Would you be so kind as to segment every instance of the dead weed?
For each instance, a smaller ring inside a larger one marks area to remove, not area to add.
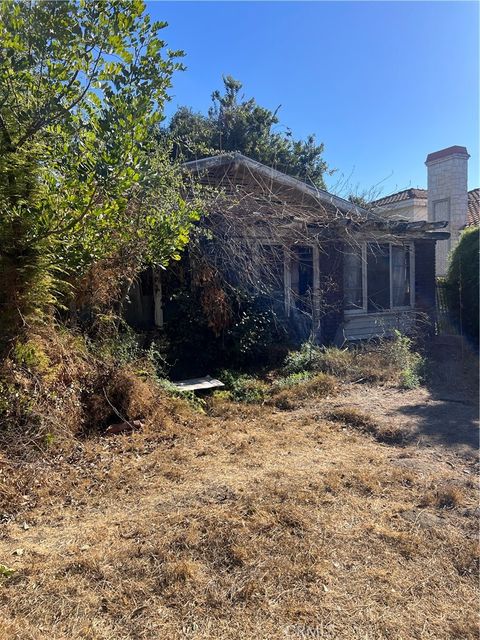
[[[391,424],[385,423],[381,423],[370,415],[366,414],[355,408],[339,407],[330,412],[326,417],[335,422],[340,422],[351,428],[353,428],[365,433],[371,434],[378,442],[394,445],[403,444],[407,441],[407,433],[403,430]]]
[[[272,391],[272,397],[266,401],[266,405],[271,405],[283,410],[292,410],[299,407],[308,399],[319,399],[326,398],[336,393],[338,388],[338,381],[332,376],[328,374],[320,373],[286,388]]]

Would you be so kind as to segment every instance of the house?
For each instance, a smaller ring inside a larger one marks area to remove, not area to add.
[[[382,198],[371,203],[375,212],[388,217],[399,217],[414,221],[426,220],[430,221],[443,220],[447,221],[446,229],[450,234],[449,238],[438,241],[436,255],[436,276],[446,275],[448,255],[458,242],[460,233],[466,226],[479,225],[480,209],[480,189],[468,190],[467,184],[469,155],[466,148],[461,146],[454,146],[429,154],[426,159],[428,189],[415,188],[407,189]]]
[[[206,189],[217,194],[204,223],[208,231],[204,255],[216,271],[229,274],[231,280],[269,297],[273,306],[284,316],[297,340],[313,337],[317,342],[343,344],[347,341],[362,340],[391,334],[395,328],[408,333],[418,320],[432,313],[435,307],[435,244],[448,238],[443,221],[415,220],[401,217],[387,218],[237,153],[220,155],[186,163],[184,167],[191,189]],[[130,319],[141,318],[159,326],[168,321],[169,295],[162,287],[161,276],[157,271],[131,294]]]

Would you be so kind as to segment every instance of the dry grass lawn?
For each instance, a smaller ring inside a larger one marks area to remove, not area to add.
[[[212,401],[205,416],[176,401],[164,404],[164,411],[137,433],[105,438],[95,436],[79,442],[70,455],[36,459],[20,464],[3,458],[1,496],[4,512],[0,546],[0,562],[9,569],[0,579],[0,637],[21,640],[68,639],[123,640],[327,638],[341,640],[477,639],[478,584],[476,454],[423,438],[398,438],[418,417],[399,411],[400,406],[415,406],[426,390],[406,392],[363,385],[342,385],[329,397],[304,399],[300,408],[242,405],[222,400]],[[378,411],[379,401],[390,403],[389,410]],[[459,402],[449,410],[463,410]]]

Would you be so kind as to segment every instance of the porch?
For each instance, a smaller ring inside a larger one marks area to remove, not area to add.
[[[434,242],[421,239],[379,243],[360,239],[348,242],[333,239],[323,241],[285,246],[263,243],[259,243],[256,292],[266,298],[279,316],[285,317],[289,325],[292,339],[300,342],[311,339],[319,343],[332,343],[341,345],[347,342],[391,336],[396,329],[404,333],[412,332],[419,318],[426,318],[435,306]],[[161,328],[170,318],[168,297],[165,293],[160,269],[151,269],[142,275],[131,292],[127,320],[143,329]]]

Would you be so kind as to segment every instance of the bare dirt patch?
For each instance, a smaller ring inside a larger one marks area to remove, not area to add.
[[[345,385],[342,397],[331,403],[332,411],[349,409],[363,413],[386,428],[390,425],[392,429],[400,430],[407,439],[421,447],[436,447],[447,456],[451,454],[476,460],[478,448],[478,406],[475,400],[442,400],[425,387],[407,391],[403,391],[392,387],[369,387],[358,385]]]

